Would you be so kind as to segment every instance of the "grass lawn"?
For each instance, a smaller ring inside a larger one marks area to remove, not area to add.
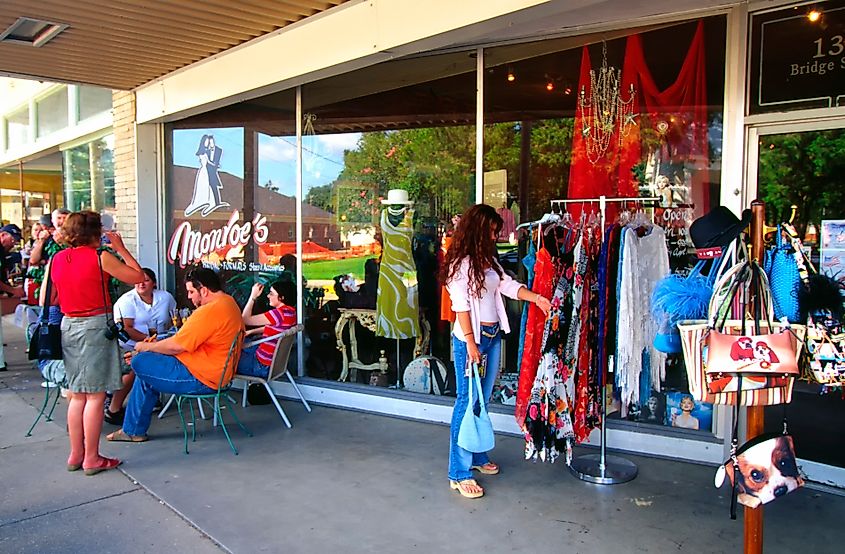
[[[350,258],[335,260],[315,261],[303,262],[303,273],[305,278],[309,280],[332,280],[335,276],[345,274],[352,274],[357,280],[363,280],[364,276],[364,262],[372,256],[362,256],[360,257]]]

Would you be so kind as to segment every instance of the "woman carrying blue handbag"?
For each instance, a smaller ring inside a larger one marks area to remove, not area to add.
[[[457,395],[451,423],[449,467],[448,473],[451,488],[467,498],[480,498],[485,492],[473,477],[472,470],[488,475],[499,473],[499,466],[490,461],[487,451],[492,447],[492,428],[487,417],[485,403],[490,398],[499,367],[501,348],[500,333],[510,331],[502,296],[533,302],[546,314],[551,305],[548,299],[531,291],[505,274],[497,260],[495,242],[503,223],[502,219],[492,206],[481,204],[470,207],[460,219],[444,261],[441,276],[451,297],[452,309],[457,315],[452,338],[457,390]],[[466,417],[468,430],[461,433],[461,427]],[[487,359],[479,368],[483,357]]]

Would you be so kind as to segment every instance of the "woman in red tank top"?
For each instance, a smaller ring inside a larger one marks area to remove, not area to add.
[[[63,354],[69,389],[71,393],[68,409],[68,427],[70,443],[70,453],[67,463],[68,472],[83,468],[88,476],[119,466],[120,460],[100,456],[99,443],[104,413],[105,391],[121,389],[121,375],[118,344],[114,338],[107,338],[106,333],[112,318],[112,308],[107,289],[110,275],[130,285],[143,281],[144,275],[138,263],[124,245],[119,235],[110,231],[104,235],[125,262],[106,251],[99,250],[102,233],[101,217],[97,212],[83,211],[69,215],[61,229],[69,247],[56,253],[51,259],[47,269],[57,292],[59,305],[64,316],[61,326]]]

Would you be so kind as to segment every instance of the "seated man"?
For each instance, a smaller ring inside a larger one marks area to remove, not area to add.
[[[136,353],[131,362],[136,378],[129,396],[122,428],[106,436],[109,441],[136,442],[146,441],[153,410],[159,393],[191,394],[200,393],[212,393],[217,390],[221,372],[233,340],[244,328],[239,307],[231,296],[222,291],[219,277],[211,269],[197,268],[188,272],[185,285],[189,299],[197,308],[174,336],[160,341],[138,342],[135,346]],[[227,369],[224,385],[230,381],[237,365],[238,347],[235,358]]]

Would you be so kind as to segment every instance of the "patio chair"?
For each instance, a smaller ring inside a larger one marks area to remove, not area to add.
[[[46,385],[44,401],[38,414],[25,436],[30,438],[33,430],[42,417],[45,417],[45,421],[53,421],[52,415],[55,409],[61,394],[61,388],[66,384],[64,376],[64,360],[50,360],[39,363],[45,365],[45,369],[41,372],[45,379],[42,386]],[[45,414],[52,392],[56,392],[49,412]],[[50,376],[55,374],[55,377]]]
[[[303,325],[299,324],[278,334],[245,344],[244,348],[271,341],[277,341],[277,345],[266,376],[261,377],[238,374],[234,377],[246,382],[243,392],[242,406],[246,408],[248,384],[253,383],[260,383],[265,387],[277,411],[288,428],[291,428],[291,424],[275,395],[270,385],[274,381],[286,376],[308,412],[312,412],[310,406],[287,368],[289,357],[298,333],[303,329]]]
[[[221,374],[216,391],[208,393],[186,394],[175,395],[177,408],[182,424],[185,448],[185,453],[189,455],[187,426],[183,413],[183,404],[186,400],[191,411],[192,433],[192,442],[196,442],[196,422],[192,399],[208,402],[213,409],[214,418],[214,424],[219,423],[234,454],[239,455],[231,439],[223,418],[221,407],[221,401],[226,405],[239,427],[244,431],[247,436],[251,437],[252,433],[241,423],[234,410],[228,394],[232,383],[223,384],[228,368],[236,368],[243,332],[241,331],[235,337],[229,349],[224,365],[221,369]]]

